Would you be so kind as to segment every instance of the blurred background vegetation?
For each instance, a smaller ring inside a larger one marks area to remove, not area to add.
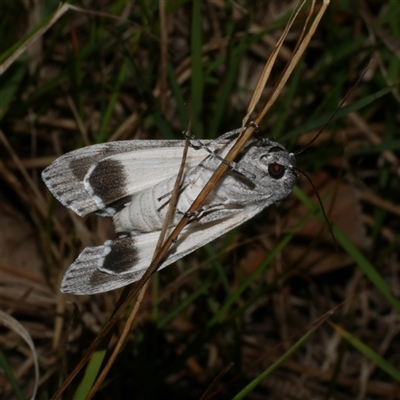
[[[260,126],[260,135],[277,140],[292,152],[307,144],[335,111],[346,94],[369,66],[343,106],[313,145],[297,157],[299,167],[311,177],[322,198],[337,241],[335,246],[309,183],[301,176],[292,196],[243,225],[154,276],[128,340],[96,398],[174,399],[229,398],[270,399],[398,399],[400,376],[400,249],[399,242],[400,220],[399,160],[400,138],[400,2],[396,0],[332,0],[308,50],[272,109]],[[122,139],[181,139],[190,119],[193,133],[197,138],[213,138],[240,126],[258,78],[296,3],[292,0],[280,1],[217,0],[171,1],[83,0],[70,2],[86,11],[69,10],[56,20],[49,20],[57,10],[58,1],[4,0],[0,6],[1,122],[1,226],[1,309],[18,320],[32,336],[39,359],[41,378],[37,399],[47,399],[55,392],[111,315],[119,291],[93,296],[65,296],[58,291],[62,274],[85,246],[100,244],[114,235],[111,220],[94,216],[79,218],[52,198],[39,176],[42,170],[61,154],[91,144]],[[1,329],[2,399],[27,398],[33,389],[32,357],[14,330]],[[308,11],[307,5],[296,21],[277,60],[269,87],[273,86],[297,40]],[[90,372],[82,373],[68,386],[65,398],[82,398],[92,381],[91,373],[102,366],[93,358]],[[116,337],[123,326],[124,316],[116,328]],[[20,56],[6,63],[17,50]]]

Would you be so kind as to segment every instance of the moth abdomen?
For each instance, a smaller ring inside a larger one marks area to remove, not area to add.
[[[175,177],[160,182],[152,187],[141,191],[131,197],[128,203],[113,218],[116,232],[148,232],[159,231],[162,227],[166,212],[169,200],[169,196],[165,198],[165,194],[172,191],[175,181]]]

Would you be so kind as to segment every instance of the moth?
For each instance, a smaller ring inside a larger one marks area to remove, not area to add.
[[[101,246],[85,248],[65,274],[61,286],[61,292],[79,295],[101,293],[127,285],[140,279],[150,265],[182,158],[184,140],[132,140],[93,145],[70,152],[57,159],[43,171],[42,178],[51,192],[61,203],[81,216],[94,212],[102,216],[112,217],[117,236],[116,240],[108,240]],[[285,198],[291,193],[297,178],[295,170],[295,155],[287,152],[281,144],[262,138],[254,138],[247,142],[234,162],[212,190],[202,207],[193,216],[169,250],[159,268],[163,268],[213,240],[248,220],[268,206]],[[214,140],[192,140],[185,164],[185,170],[175,211],[170,223],[172,229],[186,212],[218,166],[232,147],[241,129],[226,133]]]

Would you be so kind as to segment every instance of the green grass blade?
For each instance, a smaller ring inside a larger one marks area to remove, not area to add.
[[[192,4],[192,14],[191,37],[191,107],[192,131],[195,136],[199,138],[203,138],[203,125],[201,121],[202,116],[204,81],[203,73],[202,50],[202,33],[203,29],[201,12],[202,2],[198,1],[194,1]]]
[[[200,287],[194,292],[182,301],[171,311],[166,314],[157,321],[157,328],[161,328],[177,315],[183,310],[191,304],[199,297],[206,294],[210,288],[213,283],[209,282],[204,284]]]
[[[348,114],[363,108],[392,91],[395,86],[382,89],[371,95],[369,95],[347,106],[341,108],[332,119],[331,122],[333,122],[342,118]],[[322,127],[332,115],[332,111],[310,121],[307,123],[293,130],[289,133],[283,136],[281,140],[287,140],[287,139],[301,135],[303,133],[317,129]]]
[[[258,385],[265,379],[269,376],[284,362],[300,348],[320,326],[324,321],[324,319],[311,329],[300,339],[286,352],[279,358],[268,368],[242,390],[237,394],[233,398],[233,400],[239,400],[250,394],[255,388]]]
[[[205,251],[210,259],[212,259],[211,263],[216,270],[218,274],[220,280],[227,294],[230,294],[231,292],[229,281],[229,280],[226,273],[227,271],[219,261],[216,253],[213,246],[209,244],[203,247]]]
[[[337,241],[355,262],[359,268],[369,279],[394,308],[400,313],[400,301],[395,298],[390,288],[386,282],[377,271],[376,269],[367,259],[351,242],[337,226],[332,226],[333,233]],[[299,188],[295,187],[293,191],[297,198],[311,210],[316,209],[315,205]],[[323,222],[323,217],[320,211],[316,216]]]
[[[378,354],[352,334],[336,324],[332,324],[337,332],[353,346],[363,354],[376,365],[392,377],[398,382],[400,382],[400,370],[391,364],[389,363]]]
[[[75,400],[85,399],[93,385],[101,367],[106,353],[106,349],[102,349],[96,351],[91,358],[86,369],[85,374],[74,396]]]
[[[308,214],[297,223],[295,228],[289,234],[285,235],[283,239],[281,239],[275,247],[270,251],[268,255],[260,265],[243,281],[236,291],[231,294],[231,295],[226,301],[220,308],[217,314],[211,319],[207,325],[207,328],[210,328],[214,325],[222,321],[223,317],[242,294],[254,281],[258,276],[265,271],[277,254],[283,250],[293,237],[297,231],[305,222],[311,216]]]
[[[1,81],[0,110],[0,120],[7,111],[7,109],[9,104],[12,100],[18,90],[27,70],[27,65],[24,63],[17,63],[13,71],[8,71],[11,72],[11,76],[8,76],[7,81],[4,81],[4,76],[1,77],[2,83]]]
[[[121,88],[125,80],[128,68],[128,65],[125,61],[120,71],[109,102],[103,117],[101,121],[99,133],[97,139],[97,143],[101,143],[106,141],[108,135],[107,132],[107,128],[109,124],[111,117],[120,93]]]
[[[369,279],[394,308],[400,313],[400,301],[393,294],[389,286],[376,269],[366,258],[337,227],[333,226],[333,232],[336,239],[339,243],[346,251],[350,256],[357,264],[359,268]]]
[[[22,48],[27,45],[27,42],[33,38],[42,28],[44,32],[50,27],[49,23],[55,16],[59,12],[58,8],[42,22],[36,26],[30,31],[27,33],[13,45],[5,51],[0,55],[0,67],[14,52],[18,51]],[[57,7],[58,3],[54,2],[52,6],[53,10]],[[47,3],[50,4],[50,2]]]
[[[171,86],[172,93],[177,105],[179,117],[181,123],[182,129],[187,129],[189,120],[188,115],[188,110],[186,105],[181,87],[180,87],[176,78],[175,72],[173,68],[169,62],[168,64],[168,75]]]
[[[24,400],[24,396],[21,389],[19,384],[18,383],[10,366],[4,353],[0,349],[0,366],[4,373],[10,383],[15,395],[18,400]]]
[[[247,48],[247,38],[245,35],[235,49],[230,52],[228,65],[229,65],[226,76],[218,94],[214,109],[213,117],[210,124],[209,133],[209,137],[214,137],[223,132],[227,131],[227,128],[222,128],[222,132],[220,126],[229,104],[229,99],[232,93],[232,92],[238,72],[242,52]]]

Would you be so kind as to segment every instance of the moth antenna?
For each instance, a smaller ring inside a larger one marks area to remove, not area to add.
[[[297,167],[291,167],[306,177],[309,182],[311,185],[316,195],[322,212],[325,220],[327,224],[331,235],[334,241],[336,250],[338,249],[337,242],[332,229],[331,225],[327,216],[321,199],[316,187],[315,186],[311,179],[307,174]]]
[[[302,148],[293,154],[296,156],[306,150],[320,135],[326,127],[331,121],[342,107],[345,102],[349,96],[353,91],[355,88],[359,83],[366,73],[371,63],[371,59],[369,63],[369,64],[359,77],[355,83],[350,89],[345,96],[338,107],[323,126],[314,138],[307,144]]]

